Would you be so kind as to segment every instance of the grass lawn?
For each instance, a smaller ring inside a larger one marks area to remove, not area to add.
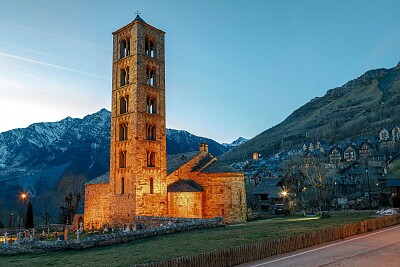
[[[230,247],[288,236],[311,231],[316,229],[331,228],[340,225],[369,219],[372,213],[344,213],[342,214],[332,214],[332,217],[324,219],[317,217],[301,217],[291,216],[250,222],[244,224],[210,229],[196,230],[165,235],[134,241],[129,243],[105,247],[76,251],[51,252],[37,255],[0,256],[0,266],[83,266],[127,266],[139,263],[143,263],[196,254]]]

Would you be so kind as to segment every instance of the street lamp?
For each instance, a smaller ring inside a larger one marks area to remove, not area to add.
[[[25,200],[27,200],[29,195],[28,194],[27,192],[20,192],[19,197],[20,201],[21,201],[20,205],[19,218],[18,227],[21,228],[21,220],[22,218],[24,222],[25,220],[24,210],[25,204]]]
[[[20,195],[20,198],[23,202],[27,199],[28,195],[26,192],[22,192]]]
[[[289,211],[287,200],[288,192],[285,190],[281,192],[281,196],[283,197],[285,210],[284,209],[284,214],[287,215],[288,213],[288,209]]]
[[[371,197],[370,186],[369,175],[369,171],[367,166],[365,169],[365,170],[367,178],[368,188],[369,204],[369,210],[372,210],[371,203]]]

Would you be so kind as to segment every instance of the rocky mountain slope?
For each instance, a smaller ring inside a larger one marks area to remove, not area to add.
[[[230,162],[241,161],[251,157],[252,153],[257,151],[264,155],[269,155],[298,147],[304,142],[325,139],[331,142],[366,135],[376,135],[380,128],[387,125],[400,124],[399,116],[400,108],[400,63],[395,67],[388,69],[378,69],[368,71],[359,77],[337,88],[329,90],[324,96],[315,98],[295,111],[281,123],[261,133],[241,146],[228,152],[219,158],[225,161]]]

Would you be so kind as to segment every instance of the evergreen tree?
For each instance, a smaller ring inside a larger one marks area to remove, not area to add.
[[[25,224],[25,228],[34,228],[33,212],[32,205],[31,201],[29,201],[27,209]]]

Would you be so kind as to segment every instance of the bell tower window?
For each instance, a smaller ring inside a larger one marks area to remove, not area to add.
[[[121,194],[124,194],[125,184],[125,180],[123,176],[121,179]]]
[[[120,43],[120,59],[124,58],[130,55],[130,39],[125,39],[127,40],[122,40]]]
[[[127,140],[128,132],[128,125],[126,124],[121,124],[119,127],[119,140],[122,141]]]
[[[151,67],[146,67],[146,84],[152,86],[156,86],[156,73],[155,69],[149,68]]]
[[[157,113],[156,104],[156,99],[149,97],[147,97],[147,113],[151,114],[155,114]]]
[[[153,58],[155,58],[156,55],[155,50],[155,43],[154,41],[149,39],[150,38],[145,38],[145,54],[150,57]]]
[[[127,69],[121,69],[120,72],[120,86],[124,86],[129,84],[129,68],[125,68]]]
[[[129,96],[125,96],[120,98],[120,114],[123,114],[128,112],[129,98]]]
[[[119,156],[119,167],[122,168],[126,168],[126,156],[127,152],[125,149],[124,151],[120,151]]]
[[[148,124],[146,124],[146,138],[147,140],[151,140],[155,141],[156,139],[156,126]]]
[[[147,151],[147,167],[155,167],[155,152],[151,151]]]

